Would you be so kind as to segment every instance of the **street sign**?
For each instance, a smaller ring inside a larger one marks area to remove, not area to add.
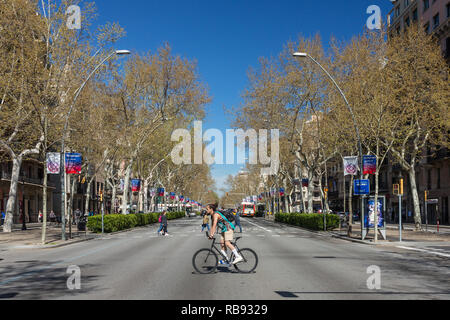
[[[429,204],[437,204],[438,203],[438,199],[428,199],[427,202]]]
[[[370,183],[368,179],[365,179],[361,180],[354,180],[354,194],[357,195],[369,195],[370,191]]]

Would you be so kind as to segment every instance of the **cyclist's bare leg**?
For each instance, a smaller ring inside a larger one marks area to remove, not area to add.
[[[222,253],[224,252],[225,254],[225,256],[227,256],[226,252],[227,253],[225,242],[224,244],[223,240],[221,240],[220,243],[221,248],[223,252]]]
[[[230,241],[225,241],[225,245],[232,251],[236,249],[235,248],[231,243]]]

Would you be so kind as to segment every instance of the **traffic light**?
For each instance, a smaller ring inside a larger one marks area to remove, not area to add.
[[[403,195],[403,179],[400,179],[399,194],[402,195]]]
[[[103,202],[103,192],[104,191],[100,190],[100,202]]]
[[[399,184],[393,184],[393,193],[394,195],[398,195],[399,194],[399,190],[400,188]]]
[[[425,203],[427,201],[428,191],[425,191]]]

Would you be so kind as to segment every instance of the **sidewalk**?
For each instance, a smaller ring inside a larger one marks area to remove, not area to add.
[[[410,227],[405,227],[402,231],[402,242],[416,243],[437,242],[450,242],[450,234],[447,228],[445,232],[436,233],[438,232],[414,231],[414,226]],[[351,236],[347,235],[347,228],[341,228],[341,232],[337,229],[329,232],[334,236],[346,240],[373,245],[374,233],[373,229],[370,230],[365,240],[361,240],[361,224],[352,224],[352,231]],[[378,244],[385,244],[394,243],[398,244],[399,240],[399,233],[398,226],[394,225],[386,225],[386,236],[387,240],[384,240],[379,233],[378,240]]]
[[[31,224],[27,224],[27,230],[21,231],[22,225],[13,225],[13,231],[9,233],[0,232],[0,248],[52,248],[97,238],[99,235],[90,232],[78,231],[75,225],[72,226],[72,238],[69,240],[69,227],[66,228],[66,241],[61,241],[61,226],[54,223],[47,224],[46,239],[46,244],[42,245],[41,239],[42,235],[42,223],[33,223]]]
[[[416,226],[412,223],[403,223],[402,226],[403,226],[403,230],[409,230],[414,231]],[[439,228],[439,232],[446,233],[450,233],[450,226],[448,225],[440,225]],[[387,229],[391,229],[398,230],[399,226],[398,224],[390,223],[386,223],[386,227]],[[437,232],[437,225],[433,225],[429,224],[428,227],[428,232],[434,233]],[[424,231],[425,231],[427,227],[425,224],[421,224]],[[360,222],[355,222],[354,225],[357,225],[358,228],[360,228]]]

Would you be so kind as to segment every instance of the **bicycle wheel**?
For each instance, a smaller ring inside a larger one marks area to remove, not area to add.
[[[218,265],[218,258],[216,253],[209,249],[199,249],[194,255],[192,261],[194,269],[199,273],[204,274],[213,273],[216,269]]]
[[[248,248],[244,248],[244,249],[239,250],[239,254],[243,257],[244,261],[238,263],[233,266],[240,272],[243,273],[249,273],[253,272],[256,268],[258,264],[258,257],[254,250]]]

